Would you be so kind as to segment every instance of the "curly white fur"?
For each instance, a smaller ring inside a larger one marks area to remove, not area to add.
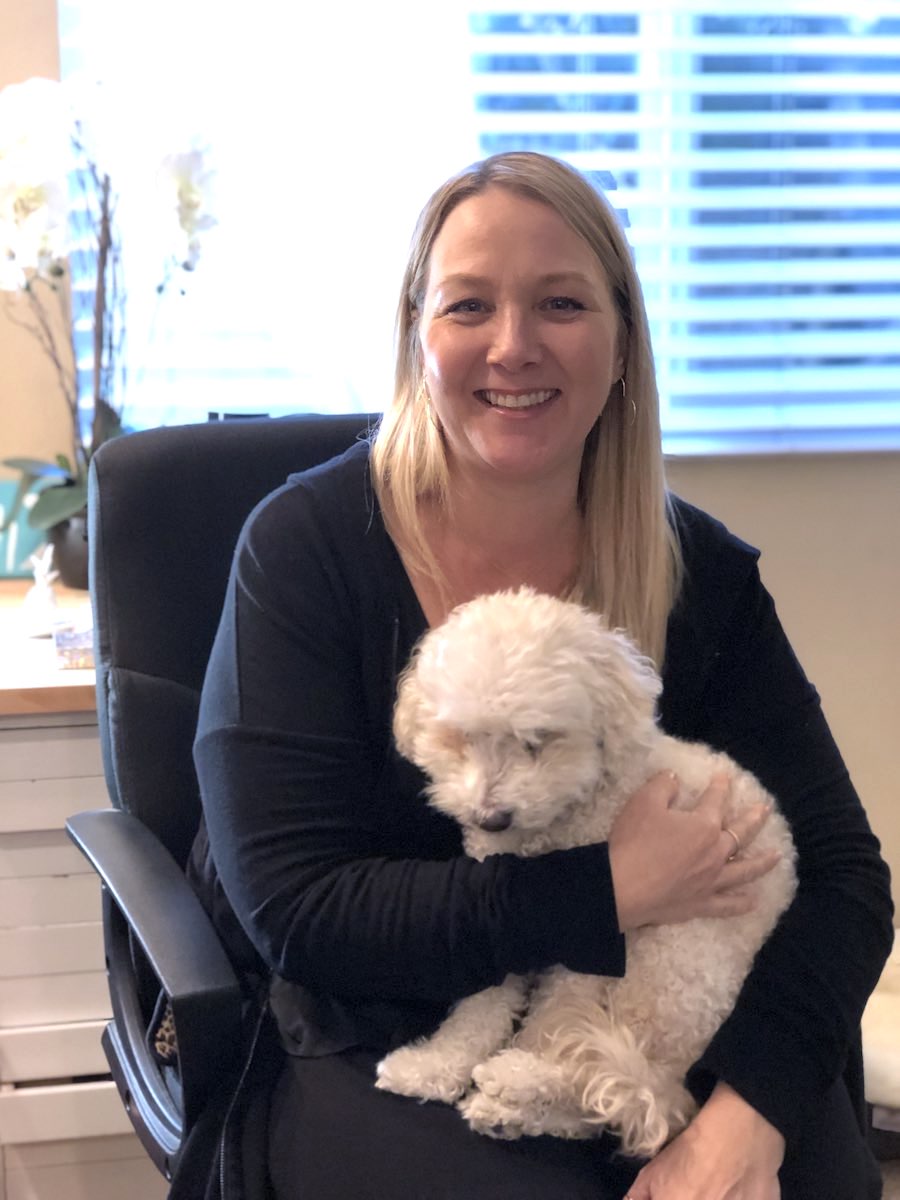
[[[731,777],[728,819],[757,802],[775,803],[755,778],[721,753],[663,735],[653,717],[661,684],[655,670],[622,633],[609,630],[598,615],[576,605],[524,589],[479,598],[455,610],[445,624],[424,636],[399,684],[393,727],[399,751],[427,772],[430,804],[460,822],[467,853],[480,860],[496,852],[530,856],[606,840],[619,810],[640,785],[660,770],[672,769],[680,779],[679,808],[692,808],[716,771]],[[378,1066],[377,1087],[415,1097],[456,1102],[473,1129],[498,1137],[547,1134],[590,1138],[606,1128],[618,1134],[625,1154],[651,1156],[688,1123],[696,1107],[682,1080],[731,1009],[754,957],[796,892],[795,856],[789,828],[776,810],[752,845],[751,854],[779,848],[782,860],[758,885],[758,905],[748,916],[642,928],[627,935],[627,971],[624,979],[579,975],[557,966],[529,981],[515,976],[458,1003],[433,1036],[389,1054]]]

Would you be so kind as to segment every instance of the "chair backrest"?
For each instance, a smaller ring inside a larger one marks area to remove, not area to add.
[[[373,418],[355,414],[335,416],[314,415],[172,427],[131,434],[104,444],[93,458],[89,484],[89,575],[94,614],[98,717],[105,775],[112,804],[133,813],[154,832],[181,865],[185,862],[199,819],[199,798],[192,758],[200,689],[219,617],[233,552],[242,524],[257,502],[295,473],[340,454],[369,429]]]

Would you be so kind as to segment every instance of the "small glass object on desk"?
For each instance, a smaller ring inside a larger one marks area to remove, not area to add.
[[[93,669],[95,665],[93,641],[93,626],[91,610],[87,604],[74,609],[60,612],[53,626],[53,640],[57,666],[62,669]]]

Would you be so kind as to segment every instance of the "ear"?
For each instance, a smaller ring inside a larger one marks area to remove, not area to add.
[[[622,660],[623,684],[630,697],[635,715],[641,714],[653,719],[657,700],[662,690],[661,679],[651,659],[640,652],[634,643],[625,635],[619,635],[623,649]]]
[[[661,680],[650,659],[642,655],[626,635],[618,631],[605,631],[605,647],[599,667],[595,674],[595,698],[601,711],[614,696],[617,715],[629,724],[642,720],[653,720],[656,701],[661,691]]]
[[[418,736],[424,725],[427,718],[425,701],[422,694],[415,668],[416,658],[404,671],[399,679],[393,718],[393,732],[396,745],[400,754],[411,761],[415,762],[415,749]]]

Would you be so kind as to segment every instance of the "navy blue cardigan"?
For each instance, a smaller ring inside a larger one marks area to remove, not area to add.
[[[206,822],[192,861],[192,876],[239,960],[242,940],[221,891],[265,965],[292,986],[275,990],[282,1033],[299,1053],[322,1053],[357,1043],[380,1049],[435,1027],[452,1001],[505,977],[560,962],[574,970],[619,975],[626,968],[605,844],[525,860],[497,855],[480,864],[462,856],[458,827],[426,806],[421,794],[423,779],[393,748],[390,727],[396,677],[427,624],[371,493],[367,445],[358,445],[337,460],[296,477],[258,506],[242,534],[203,695],[195,755]],[[732,1014],[691,1074],[690,1084],[701,1097],[722,1077],[785,1132],[842,1071],[864,1007],[890,948],[892,913],[888,873],[812,688],[791,651],[757,569],[757,554],[698,509],[674,502],[686,568],[685,584],[669,626],[659,721],[668,733],[722,748],[759,777],[780,801],[798,845],[800,884],[797,899],[761,953]]]

